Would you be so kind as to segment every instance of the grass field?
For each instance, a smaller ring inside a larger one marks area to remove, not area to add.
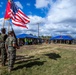
[[[9,74],[7,66],[3,67],[0,67],[0,75],[76,75],[76,45],[72,45],[58,44],[44,44],[40,45],[33,45],[23,46],[18,50],[17,51],[17,56],[14,68],[14,69],[15,70],[10,73]]]

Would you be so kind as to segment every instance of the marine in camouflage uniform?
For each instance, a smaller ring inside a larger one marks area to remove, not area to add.
[[[9,71],[13,70],[14,65],[16,57],[16,48],[18,48],[16,44],[16,40],[14,36],[13,31],[9,31],[9,33],[7,34],[9,34],[7,39],[6,40],[5,46],[8,52],[8,69]]]
[[[6,61],[7,57],[7,55],[5,47],[5,41],[7,37],[7,34],[5,34],[6,32],[5,28],[2,28],[1,31],[2,32],[0,36],[0,45],[1,57],[1,65],[4,66],[5,66]]]

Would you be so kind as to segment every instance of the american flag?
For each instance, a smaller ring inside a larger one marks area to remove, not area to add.
[[[9,12],[7,14],[5,14],[5,17],[6,15],[10,15],[7,18],[9,18],[12,19],[12,23],[17,26],[20,26],[20,27],[26,27],[27,28],[26,24],[30,22],[30,20],[29,17],[26,16],[13,1],[13,0],[11,0],[10,2],[7,3],[9,4],[10,10],[8,8]],[[6,9],[6,11],[8,10]],[[7,6],[8,7],[8,6]],[[5,18],[6,18],[6,17]]]

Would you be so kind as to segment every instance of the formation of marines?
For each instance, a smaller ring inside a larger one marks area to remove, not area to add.
[[[8,70],[10,73],[13,69],[16,57],[16,48],[19,48],[16,43],[16,38],[14,36],[14,32],[13,31],[9,31],[7,36],[6,31],[6,29],[4,28],[1,29],[0,40],[0,51],[1,61],[0,66],[5,66],[6,64],[7,58],[8,56]]]

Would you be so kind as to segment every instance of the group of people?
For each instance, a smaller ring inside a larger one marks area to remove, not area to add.
[[[16,57],[16,48],[19,49],[19,47],[16,43],[16,38],[14,36],[14,32],[13,31],[9,31],[7,36],[6,31],[6,29],[4,28],[1,29],[0,40],[0,51],[1,61],[0,66],[5,66],[6,64],[7,58],[8,56],[8,70],[9,72],[13,70],[14,65]]]

